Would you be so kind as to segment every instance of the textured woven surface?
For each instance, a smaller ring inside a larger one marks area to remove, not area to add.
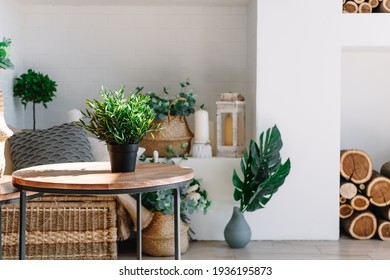
[[[155,212],[152,221],[147,228],[142,231],[143,246],[142,248],[144,253],[153,256],[174,256],[175,252],[174,241],[174,215],[165,215],[160,212]],[[180,237],[181,241],[180,246],[182,254],[186,252],[188,248],[189,242],[188,237],[188,233],[189,225],[181,221],[180,226]]]
[[[27,202],[26,226],[27,228],[26,239],[26,255],[27,259],[117,259],[117,251],[116,202],[113,197],[99,196],[45,196],[38,199],[32,200]],[[19,207],[17,203],[13,205],[6,205],[2,207],[3,251],[3,259],[16,259],[18,255],[19,232]]]
[[[145,155],[149,157],[153,156],[153,153],[155,150],[159,152],[159,156],[164,157],[171,157],[176,155],[171,153],[166,150],[170,145],[174,151],[180,156],[190,153],[191,141],[194,136],[189,127],[185,117],[181,116],[170,116],[169,119],[167,118],[161,121],[155,121],[155,123],[160,125],[161,130],[152,134],[148,133],[139,144],[146,149]]]
[[[15,134],[9,140],[14,167],[15,170],[28,167],[45,164],[76,162],[84,162],[93,161],[93,157],[90,143],[86,131],[81,127],[79,127],[71,123],[64,123],[64,124],[46,129],[33,131],[26,131]]]

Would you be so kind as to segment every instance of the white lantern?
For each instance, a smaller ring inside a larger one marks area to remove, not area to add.
[[[232,157],[242,157],[244,153],[245,149],[245,101],[216,101],[217,109],[216,119],[217,131],[217,156]]]

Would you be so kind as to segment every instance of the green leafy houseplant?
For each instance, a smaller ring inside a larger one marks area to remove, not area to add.
[[[0,69],[6,70],[7,69],[12,69],[14,66],[10,60],[9,55],[10,55],[11,41],[12,43],[11,39],[7,38],[3,38],[3,40],[4,41],[0,42]]]
[[[199,179],[193,179],[191,183],[188,187],[180,189],[180,207],[181,219],[185,222],[189,223],[189,215],[200,211],[206,214],[208,210],[212,203],[208,198],[208,194],[207,191],[201,188],[201,184]],[[174,210],[174,198],[172,190],[169,189],[160,191],[145,193],[142,196],[142,205],[152,212],[157,211],[161,212],[165,215],[173,214]]]
[[[87,108],[85,111],[81,111],[82,115],[90,121],[87,123],[81,118],[79,124],[93,134],[99,139],[109,144],[137,144],[144,137],[147,132],[152,130],[155,114],[148,104],[149,98],[138,91],[129,94],[127,98],[125,96],[125,87],[123,86],[118,90],[112,91],[103,87],[100,92],[103,101],[86,99],[86,103],[90,109]]]
[[[190,151],[191,140],[194,136],[187,122],[186,117],[195,112],[196,95],[192,91],[186,88],[191,84],[187,81],[179,83],[180,87],[180,92],[174,96],[170,95],[166,87],[164,87],[162,94],[158,95],[150,91],[145,94],[150,97],[149,104],[156,114],[154,122],[159,125],[160,130],[153,135],[147,134],[141,145],[146,148],[145,155],[149,157],[153,155],[154,150],[158,151],[160,156],[167,157],[186,156]]]
[[[153,122],[155,114],[148,104],[149,97],[141,94],[139,88],[133,93],[129,93],[128,97],[125,97],[125,87],[123,86],[118,90],[112,91],[103,87],[100,91],[102,101],[95,99],[91,100],[87,98],[86,103],[89,108],[81,112],[83,116],[77,124],[83,127],[88,131],[95,135],[100,140],[106,142],[109,152],[112,172],[131,172],[135,170],[136,155],[138,148],[138,144],[142,139],[146,133],[154,129]]]
[[[274,127],[267,129],[266,133],[262,132],[259,138],[259,146],[255,141],[251,140],[249,148],[245,150],[244,156],[241,160],[241,169],[243,176],[243,180],[238,176],[236,170],[234,170],[232,180],[235,188],[234,193],[234,199],[240,202],[240,212],[251,212],[264,207],[274,194],[284,182],[290,171],[291,165],[289,158],[282,164],[280,153],[283,144],[280,132],[276,125]]]
[[[150,97],[149,104],[152,107],[156,114],[155,120],[165,120],[168,115],[173,116],[188,116],[191,114],[195,113],[196,96],[191,89],[188,90],[187,88],[190,84],[189,81],[179,82],[180,88],[180,92],[174,96],[171,96],[166,87],[163,88],[163,96],[157,94],[151,91],[145,94]]]
[[[39,72],[36,72],[31,69],[28,69],[27,73],[22,74],[20,77],[16,78],[14,86],[14,97],[20,97],[25,109],[29,102],[33,102],[33,128],[35,131],[36,123],[36,103],[42,103],[45,109],[47,107],[47,103],[52,101],[57,89],[57,85],[55,81],[51,80],[48,75],[45,75]]]

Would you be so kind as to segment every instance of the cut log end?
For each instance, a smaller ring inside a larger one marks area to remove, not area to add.
[[[372,13],[372,7],[369,3],[365,2],[363,4],[362,2],[359,6],[359,13]]]
[[[354,210],[351,205],[347,204],[342,204],[341,206],[340,204],[339,210],[339,214],[340,218],[344,219],[350,217],[354,212]]]
[[[374,214],[369,211],[359,213],[355,212],[352,216],[346,219],[341,219],[341,224],[346,232],[356,239],[361,240],[369,239],[373,237],[377,231],[377,220]]]
[[[379,6],[379,0],[368,0],[368,4],[373,8],[375,8]]]
[[[353,1],[350,1],[346,2],[343,6],[343,12],[346,13],[358,13],[358,5]]]
[[[340,164],[340,172],[343,178],[351,181],[356,184],[366,183],[372,176],[372,161],[370,157],[366,152],[359,150],[345,150],[341,151]]]
[[[381,240],[390,240],[390,221],[385,220],[381,219],[379,220],[378,221],[378,235]]]
[[[356,195],[351,201],[351,207],[356,210],[359,211],[363,211],[367,209],[370,205],[370,202],[368,198],[362,195]]]
[[[378,176],[375,175],[370,181],[367,186],[366,189],[366,196],[369,198],[371,203],[377,206],[382,207],[390,204],[390,179],[386,177],[380,175]]]
[[[379,11],[383,13],[390,13],[390,0],[384,0],[380,3],[379,7]]]
[[[342,182],[339,191],[341,196],[347,199],[351,199],[357,195],[357,188],[353,183],[347,182]]]

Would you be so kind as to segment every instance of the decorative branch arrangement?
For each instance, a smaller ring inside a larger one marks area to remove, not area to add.
[[[390,13],[390,0],[343,0],[343,13]]]

